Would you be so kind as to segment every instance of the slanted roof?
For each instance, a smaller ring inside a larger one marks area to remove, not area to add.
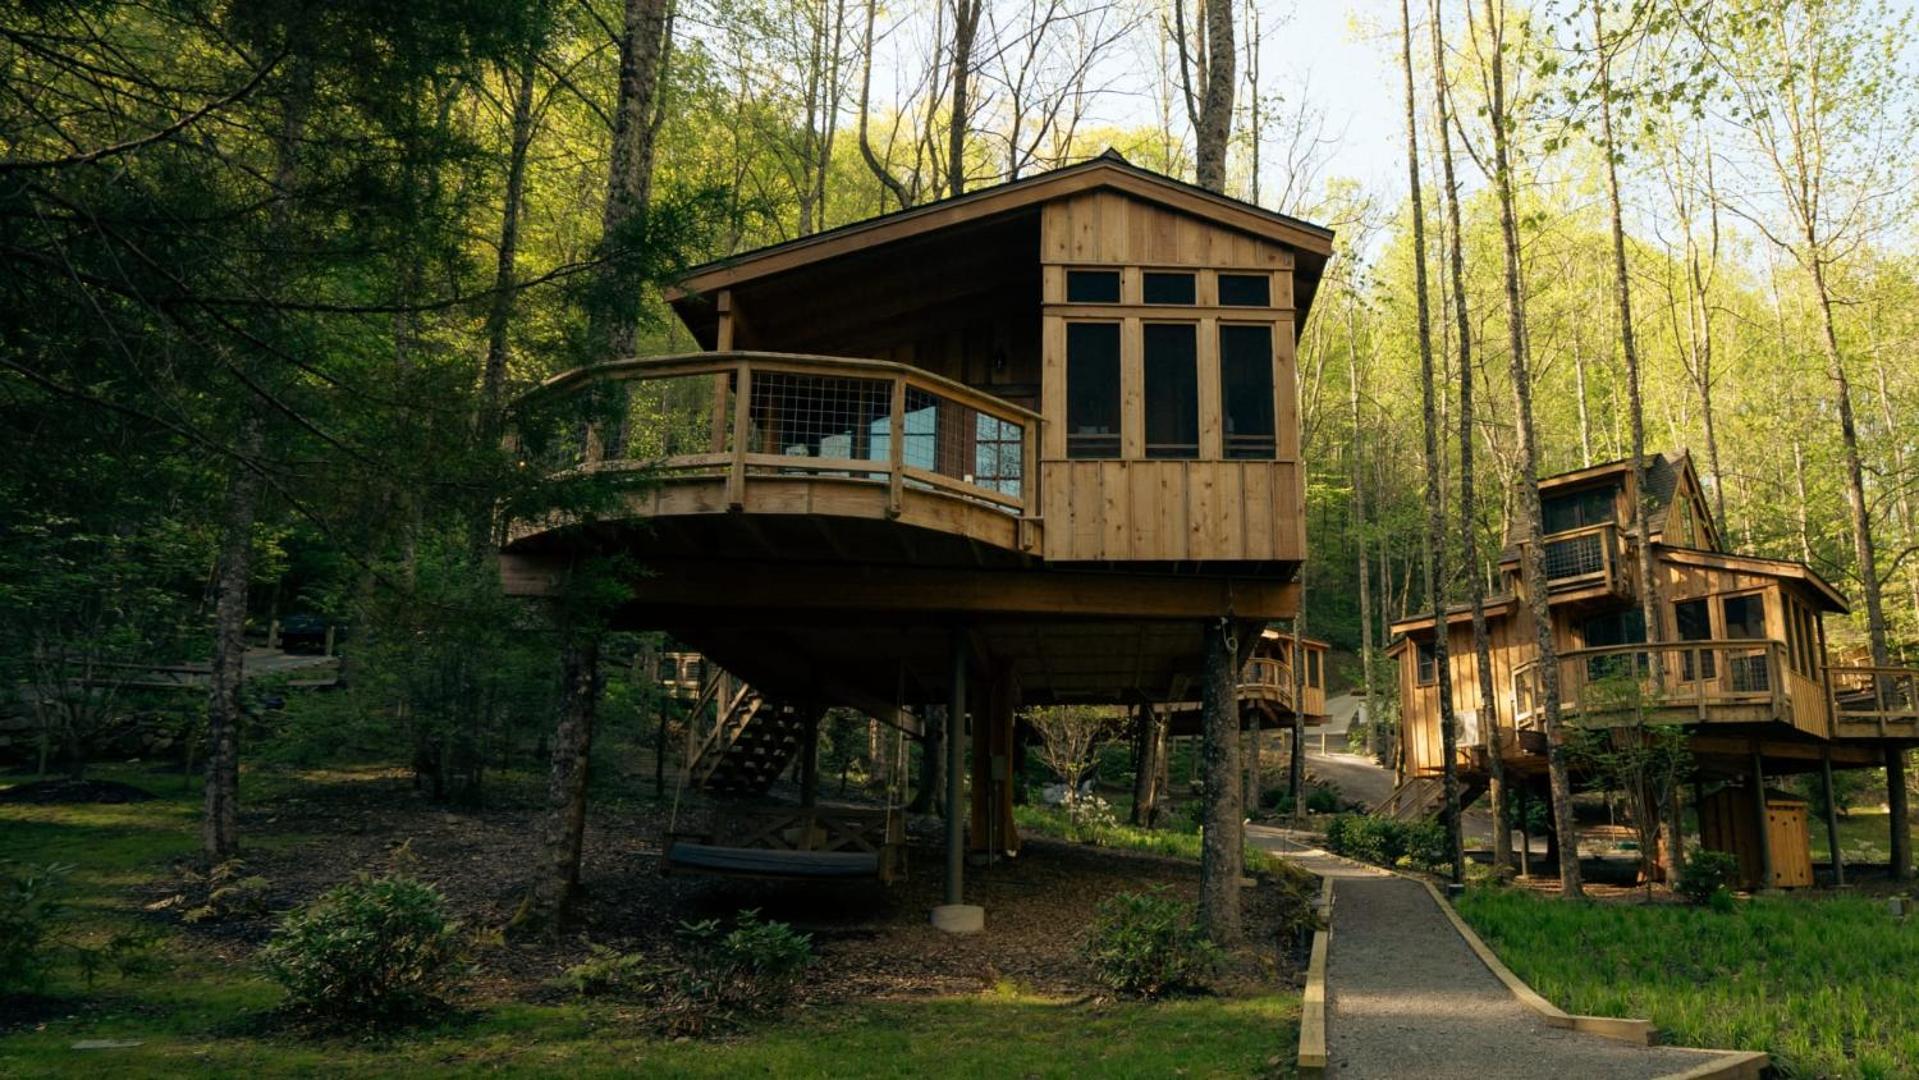
[[[1843,614],[1850,612],[1847,600],[1842,593],[1806,564],[1791,560],[1703,551],[1657,544],[1657,557],[1671,563],[1750,573],[1801,582],[1824,603],[1822,610]]]
[[[1296,252],[1296,302],[1302,326],[1320,273],[1332,250],[1333,232],[1321,226],[1216,193],[1133,164],[1111,149],[1089,160],[720,259],[693,268],[667,297],[685,319],[703,296],[750,281],[943,229],[1011,214],[1072,194],[1105,188],[1205,220],[1213,224],[1287,246]]]
[[[1689,450],[1683,449],[1673,452],[1657,452],[1647,456],[1646,485],[1641,497],[1646,499],[1649,523],[1655,537],[1662,536],[1681,474],[1693,470]],[[1543,478],[1538,482],[1542,497],[1566,488],[1573,488],[1604,479],[1615,478],[1622,480],[1634,470],[1632,458],[1622,458]],[[1519,553],[1518,542],[1508,542],[1501,553],[1500,562],[1518,561]],[[1629,517],[1623,527],[1630,536],[1636,532],[1636,521]]]

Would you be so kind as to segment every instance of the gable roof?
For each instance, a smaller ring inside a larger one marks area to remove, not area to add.
[[[812,263],[959,224],[1007,214],[1079,192],[1103,188],[1115,190],[1218,225],[1290,247],[1298,253],[1299,273],[1314,282],[1332,251],[1333,231],[1133,165],[1111,148],[1097,157],[1037,174],[720,259],[692,268],[667,298],[677,305],[692,297],[805,266]]]

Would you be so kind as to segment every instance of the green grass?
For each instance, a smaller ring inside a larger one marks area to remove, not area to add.
[[[1101,847],[1198,860],[1201,854],[1201,835],[1197,830],[1187,831],[1174,828],[1144,829],[1125,824],[1075,825],[1063,809],[1034,805],[1014,807],[1015,822],[1022,832],[1086,843]],[[1244,848],[1244,865],[1249,872],[1270,872],[1280,870],[1281,860],[1248,843]]]
[[[1848,861],[1884,863],[1889,862],[1889,814],[1882,810],[1856,810],[1839,818],[1838,827],[1841,850]],[[1824,818],[1814,815],[1809,821],[1810,846],[1814,860],[1829,860],[1829,847]]]
[[[1860,898],[1762,897],[1729,914],[1673,905],[1569,904],[1516,890],[1476,889],[1460,900],[1459,911],[1513,970],[1547,998],[1574,1013],[1650,1018],[1669,1042],[1691,1046],[1768,1051],[1785,1076],[1875,1078],[1919,1075],[1919,922],[1895,920],[1882,903]]]
[[[695,1077],[1148,1076],[1228,1077],[1290,1076],[1299,1015],[1297,995],[1099,1004],[1050,1000],[1008,989],[991,994],[803,1008],[720,1041],[671,1042],[652,1037],[631,1011],[612,1004],[537,1004],[507,1000],[465,1000],[466,1018],[459,1023],[379,1040],[310,1040],[278,1032],[269,1019],[282,994],[253,968],[242,945],[213,946],[175,929],[161,939],[169,968],[160,974],[126,978],[107,972],[89,989],[70,968],[59,970],[47,990],[66,1001],[43,1026],[0,1036],[0,1077],[51,1077],[90,1072],[122,1077],[472,1074]],[[141,784],[161,797],[138,805],[0,806],[0,859],[68,863],[72,936],[95,942],[139,919],[133,887],[165,872],[169,863],[196,850],[198,798],[190,783],[125,770],[102,770],[96,775]],[[249,798],[261,800],[314,782],[349,783],[347,774],[247,778]],[[138,1047],[74,1051],[73,1043],[87,1039],[138,1041]],[[312,841],[310,837],[254,834],[247,841],[258,848]]]

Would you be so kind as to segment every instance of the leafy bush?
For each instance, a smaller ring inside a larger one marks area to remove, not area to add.
[[[718,919],[682,924],[680,935],[691,951],[690,958],[669,972],[661,983],[661,1029],[671,1036],[703,1034],[713,1026],[728,1026],[743,1017],[768,1012],[785,1005],[813,955],[810,935],[799,933],[786,923],[761,919],[756,909],[739,912],[732,930],[723,930]]]
[[[1164,885],[1142,892],[1117,894],[1100,903],[1083,949],[1100,983],[1120,993],[1154,999],[1171,991],[1194,988],[1218,966],[1219,950],[1201,934],[1193,906],[1166,894]]]
[[[309,905],[288,915],[261,954],[268,973],[288,991],[290,1009],[327,1024],[378,1024],[413,1020],[437,1010],[463,965],[457,923],[450,917],[444,896],[432,886],[402,875],[361,879],[331,889]]]
[[[642,954],[624,952],[605,945],[589,944],[589,955],[587,959],[566,968],[557,981],[561,987],[579,996],[624,996],[643,992],[653,985],[652,970]]]
[[[1369,815],[1352,814],[1335,817],[1328,825],[1327,838],[1329,850],[1360,860],[1388,866],[1396,864],[1407,852],[1407,826],[1393,820]]]
[[[1311,813],[1328,814],[1338,812],[1341,802],[1341,792],[1338,786],[1330,782],[1316,782],[1310,786],[1307,796],[1307,810]]]
[[[72,867],[58,864],[36,865],[17,863],[0,863],[0,991],[21,991],[43,987],[57,941],[57,922],[65,907],[58,895],[61,884]]]
[[[1738,883],[1740,870],[1737,857],[1730,853],[1705,849],[1696,849],[1687,855],[1674,890],[1694,905],[1710,904],[1717,910],[1725,910],[1731,898],[1732,887]],[[1722,892],[1727,899],[1724,903],[1715,899]]]
[[[1404,828],[1404,843],[1406,858],[1417,868],[1430,870],[1450,866],[1452,858],[1450,838],[1442,820],[1435,818],[1420,821]]]
[[[234,859],[217,864],[204,874],[187,871],[184,876],[189,885],[203,892],[202,902],[183,911],[181,916],[183,923],[194,924],[237,917],[266,915],[270,896],[270,882],[265,877],[247,873],[245,861]]]
[[[1105,835],[1118,826],[1119,822],[1111,805],[1104,799],[1096,795],[1079,797],[1066,802],[1063,809],[1067,820],[1067,838],[1076,842],[1101,844]]]

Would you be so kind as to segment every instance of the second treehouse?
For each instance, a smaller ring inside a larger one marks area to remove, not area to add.
[[[1730,553],[1708,508],[1689,453],[1649,457],[1644,489],[1631,460],[1595,466],[1541,480],[1549,608],[1564,723],[1595,730],[1659,724],[1680,729],[1698,778],[1693,790],[1708,845],[1740,856],[1747,884],[1762,887],[1812,884],[1804,802],[1766,786],[1781,775],[1876,767],[1919,740],[1919,671],[1834,664],[1822,617],[1848,611],[1845,596],[1802,563]],[[1450,688],[1437,685],[1433,616],[1404,619],[1392,627],[1403,715],[1398,768],[1403,783],[1387,809],[1400,814],[1436,810],[1443,757],[1438,695],[1449,690],[1457,712],[1458,768],[1467,803],[1484,791],[1491,773],[1489,728],[1497,724],[1507,776],[1521,790],[1545,791],[1546,743],[1541,664],[1521,567],[1524,541],[1512,540],[1501,556],[1502,591],[1487,602],[1494,700],[1483,701],[1468,608],[1447,612]],[[1650,544],[1659,602],[1658,642],[1650,644],[1642,605],[1638,550]],[[1638,500],[1646,502],[1650,536],[1637,535]],[[1839,849],[1835,819],[1827,814],[1830,847]]]

